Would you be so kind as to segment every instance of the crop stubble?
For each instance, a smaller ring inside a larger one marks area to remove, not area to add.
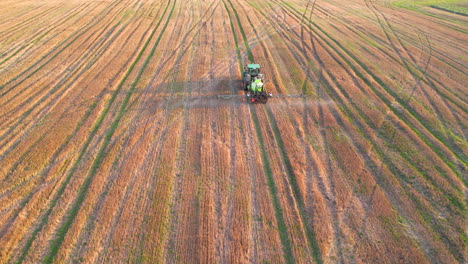
[[[1,27],[0,34],[0,183],[0,262],[100,262],[197,263],[296,262],[300,263],[345,262],[463,262],[466,239],[464,229],[466,172],[466,62],[460,53],[460,43],[466,40],[466,18],[438,10],[419,12],[394,7],[386,1],[243,1],[239,0],[147,1],[127,0],[107,2],[64,1],[0,2]],[[223,99],[212,97],[220,94],[243,95],[239,82],[242,64],[255,61],[261,63],[269,81],[266,86],[275,94],[307,94],[305,98],[272,98],[267,105],[249,105],[243,98]]]

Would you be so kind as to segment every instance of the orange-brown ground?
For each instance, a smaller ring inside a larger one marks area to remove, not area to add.
[[[72,0],[0,1],[0,263],[410,263],[463,263],[467,252],[466,221],[467,108],[466,73],[467,17],[427,7],[415,10],[401,9],[387,0],[251,0],[169,0],[159,1],[127,0],[105,1]],[[241,67],[248,62],[260,63],[268,81],[267,88],[274,94],[290,94],[302,97],[274,97],[265,105],[250,105],[244,98],[241,83]]]

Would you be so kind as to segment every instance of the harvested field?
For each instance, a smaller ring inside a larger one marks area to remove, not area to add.
[[[73,0],[0,0],[0,263],[465,263],[467,250],[466,219],[468,92],[467,60],[468,22],[465,3],[461,1],[403,1],[381,0],[119,0],[109,1]],[[276,96],[265,104],[249,104],[242,88],[242,67],[250,62],[260,63],[268,81],[265,86]]]

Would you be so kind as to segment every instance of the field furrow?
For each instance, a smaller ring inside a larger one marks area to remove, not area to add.
[[[465,2],[456,0],[421,1],[391,0],[248,0],[118,0],[114,1],[60,0],[0,0],[0,263],[466,263],[467,240],[466,230],[467,156],[467,63],[465,50],[468,28]],[[247,64],[260,64],[266,90],[273,94],[265,104],[255,102],[242,83]]]

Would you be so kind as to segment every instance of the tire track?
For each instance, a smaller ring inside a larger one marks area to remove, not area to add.
[[[122,175],[114,176],[116,175],[112,175],[107,178],[105,186],[92,210],[86,224],[82,228],[77,241],[75,244],[72,255],[76,255],[83,251],[78,249],[78,247],[82,248],[84,247],[89,248],[89,244],[88,246],[82,242],[91,240],[89,236],[90,232],[94,230],[95,228],[96,215],[101,211],[104,203],[108,195],[108,193],[114,185],[116,181],[120,179]],[[131,154],[127,155],[131,157],[134,152],[136,147],[140,145],[143,138],[140,138],[132,147],[129,152]],[[124,196],[127,197],[129,192],[132,190],[135,183],[135,179],[133,177],[129,184],[129,186]],[[139,28],[143,21],[142,17],[139,23],[135,27],[131,34],[128,35],[127,40],[129,40],[135,31]],[[155,8],[156,6],[152,5],[150,9],[144,13],[139,16],[144,17],[147,13],[151,13]],[[115,141],[111,141],[109,149],[112,149],[118,140],[113,140]],[[122,164],[120,168],[124,167],[127,162],[128,161],[124,160],[116,164]],[[119,155],[111,164],[115,164],[120,157]],[[135,13],[138,13],[142,6],[140,5],[135,11]],[[128,137],[123,145],[125,147],[128,143]],[[156,21],[154,19],[149,28],[151,28]],[[144,39],[142,38],[137,46],[140,46]],[[121,211],[123,204],[121,204],[118,210]],[[158,14],[162,10],[162,6],[158,10]],[[143,162],[147,165],[147,159]],[[137,172],[142,167],[136,169]],[[134,6],[136,6],[138,2],[136,2]],[[132,130],[136,130],[133,126]],[[117,167],[112,169],[117,170]],[[85,255],[81,254],[82,258]],[[124,41],[125,44],[127,41]]]
[[[2,57],[7,57],[0,61],[0,66],[9,60],[13,58],[21,52],[21,56],[19,56],[13,61],[9,63],[11,65],[3,67],[0,67],[0,73],[5,72],[15,66],[21,58],[23,58],[27,55],[32,53],[40,47],[34,49],[34,44],[38,43],[42,39],[48,35],[53,30],[58,28],[63,25],[68,21],[72,19],[79,14],[91,6],[90,2],[88,4],[83,4],[74,8],[70,10],[53,22],[53,24],[47,23],[48,27],[43,26],[42,29],[35,31],[35,34],[33,34],[26,39],[16,45],[13,45],[12,48],[6,51],[2,55]],[[41,45],[45,45],[57,35],[60,33],[56,33],[47,40],[43,41]],[[79,20],[88,13],[86,13],[76,19]],[[91,9],[86,12],[90,12],[95,9]],[[93,7],[97,9],[97,6]]]
[[[130,89],[127,93],[125,98],[120,108],[117,116],[106,134],[105,139],[82,185],[72,206],[69,210],[65,219],[57,230],[55,239],[51,241],[49,250],[44,259],[43,263],[52,263],[65,238],[66,234],[78,212],[81,207],[82,203],[91,183],[99,168],[101,162],[109,145],[109,143],[123,115],[129,101],[144,71],[148,65],[150,60],[153,56],[157,47],[173,13],[176,1],[174,1],[165,23],[150,52],[134,81],[133,81]],[[132,65],[129,69],[125,77],[120,84],[114,95],[113,99],[115,100],[116,96],[120,90],[136,64],[140,59],[142,54],[144,53],[160,25],[164,16],[165,12],[154,29]],[[112,98],[110,103],[99,120],[100,121],[95,128],[98,129],[113,102]],[[165,10],[166,11],[170,3],[170,0]]]
[[[425,172],[422,172],[420,168],[416,167],[415,167],[421,174],[424,177],[437,189],[440,190],[440,188],[430,177],[429,179]],[[452,196],[450,196],[450,201],[453,201],[455,206],[463,208],[463,207],[462,203],[456,202],[458,200]],[[446,173],[442,171],[440,167],[436,166],[436,168],[448,181],[449,179],[449,178],[446,174]],[[460,190],[459,187],[452,182],[450,182],[450,183],[454,189]],[[301,61],[300,57],[296,56],[294,51],[291,51],[294,56],[295,56],[297,61]],[[293,46],[297,46],[297,47],[300,51],[300,46],[295,43],[292,44],[294,44]],[[404,158],[408,160],[408,156],[403,156]],[[283,36],[283,39],[288,39],[288,38]],[[304,62],[301,64],[305,65]],[[359,87],[359,84],[356,85]],[[302,67],[306,67],[307,68],[308,67],[304,66]],[[300,35],[295,34],[298,36]],[[291,47],[293,47],[292,46],[288,45]]]
[[[24,181],[20,185],[15,185],[12,189],[2,193],[0,197],[3,198],[10,195],[12,192],[25,185],[31,180],[36,178],[40,178],[40,182],[43,182],[43,184],[37,187],[29,196],[24,199],[25,202],[21,202],[21,205],[19,206],[18,213],[12,216],[11,222],[2,229],[0,237],[2,237],[8,229],[11,224],[15,221],[17,217],[19,212],[21,212],[26,204],[28,203],[32,196],[42,189],[46,186],[55,182],[55,180],[48,183],[44,183],[45,179],[42,177],[45,177],[54,165],[53,161],[57,159],[59,155],[65,148],[68,143],[73,139],[83,123],[85,123],[88,118],[93,111],[97,104],[100,99],[105,94],[105,90],[98,95],[96,101],[92,103],[71,134],[67,137],[65,141],[52,156],[52,157],[47,164],[52,164],[43,169],[33,177]],[[13,166],[14,169],[23,160],[25,156],[29,154],[33,147],[45,137],[49,133],[44,133],[38,140],[34,142],[30,149],[27,150],[20,158],[19,162],[16,162]],[[67,115],[66,113],[72,108],[76,106],[71,104],[65,112],[59,119],[63,118]],[[96,74],[98,75],[104,70],[102,70]],[[115,79],[120,74],[118,74],[113,78]],[[117,53],[111,60],[117,56]],[[127,39],[133,34],[132,32]]]
[[[302,197],[297,181],[297,177],[295,174],[288,155],[285,148],[283,140],[281,136],[277,122],[270,107],[266,107],[269,122],[272,126],[277,143],[289,178],[293,189],[296,201],[299,205],[300,213],[304,222],[307,223],[305,215],[306,209],[305,202]],[[340,235],[342,233],[338,221],[338,215],[333,205],[335,200],[335,190],[334,184],[331,180],[330,175],[332,175],[332,170],[330,160],[327,164],[328,172],[328,180],[327,184],[330,188],[331,195],[326,193],[324,184],[320,176],[318,179],[321,189],[323,197],[328,197],[328,208],[332,216],[334,235],[336,239],[335,242],[335,247],[337,248],[340,261],[344,264],[344,260],[342,254]],[[314,255],[315,259],[318,263],[322,262],[319,249],[317,243],[314,238],[315,236],[313,229],[306,224],[305,224],[309,239],[310,247]],[[285,39],[292,40],[286,36],[284,32],[291,32],[289,31],[277,30],[283,40]],[[289,48],[289,50],[293,55],[299,61],[298,55]],[[280,87],[278,80],[274,79],[273,82],[276,87]],[[262,9],[257,9],[258,12],[268,19],[267,15],[260,10]],[[326,137],[322,137],[324,140],[326,149],[328,149],[328,145]],[[284,23],[276,23],[272,21],[273,24],[277,24],[284,27]],[[304,19],[307,8],[302,15],[302,19]],[[319,101],[319,110],[323,109]],[[263,49],[267,52],[266,47],[262,44]],[[324,127],[323,120],[321,120],[321,126]],[[312,11],[315,5],[315,1],[312,6]],[[316,162],[312,162],[308,164],[313,164]],[[328,156],[330,152],[327,150]],[[284,44],[288,47],[290,45]],[[326,131],[322,131],[323,134]]]
[[[66,94],[66,93],[79,78],[91,67],[99,60],[101,56],[113,42],[127,27],[128,23],[125,23],[116,33],[112,32],[117,28],[112,28],[110,32],[114,34],[110,39],[103,39],[102,41],[96,42],[96,46],[89,50],[93,51],[89,53],[90,59],[87,61],[83,58],[80,63],[84,66],[79,66],[73,67],[77,69],[81,68],[80,71],[74,74],[71,73],[65,76],[63,81],[58,84],[51,90],[58,94],[52,97],[53,93],[49,92],[45,96],[41,98],[27,111],[21,116],[22,118],[12,125],[8,131],[4,135],[0,136],[0,139],[5,140],[0,144],[0,148],[6,148],[8,143],[10,145],[1,156],[4,157],[10,153],[18,144],[22,142],[37,125],[58,103]],[[25,124],[24,126],[20,126],[27,117],[25,114],[29,114],[36,109],[38,110],[38,116],[35,117],[36,121],[29,124]],[[14,133],[15,129],[26,130],[21,134]],[[18,160],[12,168],[15,168],[22,160]],[[66,85],[68,76],[70,80]],[[8,175],[7,177],[2,180],[8,180]],[[42,104],[42,109],[38,106]],[[48,102],[57,102],[52,104]],[[6,136],[10,136],[10,138],[5,138]],[[106,34],[110,36],[112,34]],[[15,138],[16,136],[16,140],[12,140]]]
[[[264,166],[265,173],[267,177],[271,195],[275,209],[276,216],[280,233],[280,237],[283,245],[284,254],[286,262],[294,262],[294,257],[292,253],[291,244],[288,234],[287,228],[284,222],[284,218],[279,199],[277,195],[277,188],[272,173],[271,167],[265,149],[265,144],[263,140],[257,112],[255,108],[251,106],[250,108],[254,124],[262,155],[262,159]],[[291,173],[289,159],[285,152],[284,152],[282,139],[278,137],[277,129],[273,125],[272,129],[274,132],[276,143],[280,150],[280,156],[282,156],[283,164],[285,166],[287,175],[293,190],[294,197],[299,210],[298,211],[301,218],[302,224],[305,228],[306,236],[309,244],[309,248],[313,254],[315,260],[318,264],[322,262],[316,243],[313,232],[305,220],[304,209],[295,178]],[[235,14],[247,51],[249,61],[254,63],[254,58],[249,45],[236,10],[230,0],[228,0]],[[271,121],[277,127],[276,122],[273,118]],[[255,32],[255,27],[249,22]]]
[[[98,60],[100,55],[107,51],[102,48],[114,44],[107,39],[113,34],[119,35],[126,26],[121,26],[117,33],[113,33],[119,27],[116,25],[108,29],[107,34],[99,41],[94,42],[85,55],[73,61],[66,74],[42,97],[33,104],[29,109],[22,113],[18,120],[11,118],[15,124],[5,124],[10,127],[0,136],[0,140],[3,140],[3,144],[0,147],[4,148],[6,144],[11,143],[13,137],[25,137],[29,131],[35,127],[38,123],[66,94],[75,81],[79,79],[81,74],[85,72]],[[31,99],[39,96],[39,94],[43,92],[40,90],[27,99],[15,109],[10,112],[21,113],[20,109],[27,105]],[[32,113],[37,113],[34,119],[37,120],[30,123],[24,122]],[[16,130],[26,130],[26,133],[19,134],[17,133],[12,133]],[[14,142],[13,146],[19,142],[21,142],[21,138],[12,142]],[[90,57],[91,61],[87,63],[86,60]],[[56,102],[53,104],[46,103],[50,101]],[[57,94],[53,98],[53,94]],[[42,108],[38,107],[42,104]],[[7,116],[8,112],[4,115]],[[5,138],[9,136],[11,138]],[[54,82],[53,80],[50,85]],[[88,39],[92,37],[91,35]]]
[[[80,127],[87,119],[93,110],[96,106],[97,102],[99,102],[104,94],[106,93],[106,90],[102,90],[99,94],[95,100],[90,106],[83,118],[79,121],[74,131],[67,139],[65,143],[61,145],[58,151],[53,154],[53,158],[47,163],[51,165],[51,161],[55,160],[58,156],[62,148],[66,146],[70,140],[74,137]],[[61,117],[65,117],[67,112],[71,111],[71,108],[77,106],[73,104],[67,108],[64,112],[65,112]],[[132,37],[135,32],[137,28],[135,28],[128,36],[125,42],[126,42]],[[50,166],[43,169],[47,171],[44,173],[38,173],[38,176],[41,175],[47,174],[51,167]],[[109,82],[112,83],[121,73],[117,73]],[[117,52],[113,57],[109,60],[112,61],[119,56]],[[39,138],[34,145],[42,139],[48,133],[44,133],[44,135]],[[7,191],[7,192],[0,195],[0,198],[4,197],[11,191]],[[99,76],[105,69],[100,70],[95,76]],[[124,65],[130,64],[130,59],[128,59]],[[136,50],[130,58],[138,52]],[[31,152],[31,147],[30,149],[25,152]],[[119,71],[123,72],[123,68]],[[95,81],[95,77],[91,82]],[[22,157],[19,159],[21,160],[24,158]],[[144,41],[142,39],[140,42]],[[80,97],[82,96],[77,96]]]
[[[6,44],[10,43],[15,40],[12,36],[13,35],[17,32],[20,31],[35,22],[37,18],[43,18],[45,17],[50,18],[51,15],[54,15],[61,10],[61,8],[65,6],[65,4],[61,3],[63,4],[56,5],[28,19],[24,20],[23,20],[19,23],[12,26],[4,30],[0,31],[0,39],[3,39],[11,41]],[[7,21],[9,20],[4,20]],[[34,25],[37,26],[39,25]]]
[[[466,164],[463,158],[458,151],[451,150],[447,143],[436,131],[432,131],[430,127],[425,123],[421,121],[421,117],[411,108],[404,104],[404,103],[385,83],[344,47],[321,28],[312,21],[307,21],[311,24],[308,25],[309,29],[323,40],[330,48],[336,52],[361,80],[386,104],[388,108],[411,128],[425,143],[429,147],[433,150],[446,165],[451,168],[451,171],[461,177],[457,169],[452,162],[448,161],[446,156],[441,153],[443,152],[449,152],[455,156],[460,163]],[[390,101],[385,95],[386,94],[401,105],[409,116],[403,115]],[[380,91],[372,85],[373,82],[377,83],[385,91]],[[298,12],[286,3],[285,6],[287,6],[296,13]],[[418,129],[414,125],[414,123],[422,127]],[[360,69],[359,70],[353,62],[357,64]],[[312,29],[312,25],[313,25],[317,30]],[[292,15],[298,17],[297,13]],[[363,72],[371,78],[366,77]],[[434,138],[432,140],[429,135],[430,135]],[[440,148],[444,146],[445,150]],[[329,39],[328,42],[325,38]],[[333,46],[330,41],[334,44]]]
[[[458,108],[466,113],[466,107],[461,106],[461,104],[455,101],[456,99],[449,96],[435,86],[434,81],[430,75],[425,75],[424,78],[418,78],[418,82],[423,82],[432,87],[434,91],[440,96],[444,104],[449,110],[451,112],[455,119],[459,120],[458,116],[455,109],[445,100],[447,100],[451,103],[456,105]],[[361,33],[357,32],[349,26],[353,22],[342,17],[338,18],[331,13],[327,13],[328,16],[334,17],[335,21],[339,23],[355,34],[360,36],[364,40],[367,38],[364,36],[372,36],[374,40],[375,40],[382,44],[385,44],[384,40],[379,38],[373,34],[369,33],[364,29],[356,25],[355,27],[360,29]],[[415,46],[421,46],[421,50],[422,52],[425,46],[431,58],[437,59],[442,61],[456,70],[464,74],[460,69],[443,60],[434,53],[441,53],[433,49],[431,44],[428,39],[427,35],[425,35],[426,42],[427,44],[422,43],[421,36],[418,43],[407,37],[406,41],[410,43]],[[385,55],[393,60],[398,64],[404,67],[403,63],[385,50],[378,48],[378,50],[385,54]],[[424,72],[428,71],[427,70],[428,63],[424,63],[426,64]],[[457,122],[459,123],[459,127],[462,128],[462,122]],[[403,33],[398,31],[399,35],[405,36]],[[444,87],[443,85],[439,83],[439,86]]]
[[[66,146],[71,139],[75,137],[75,135],[80,127],[87,119],[98,103],[108,91],[102,90],[91,105],[84,117],[78,122],[79,125],[75,128],[74,132],[68,137],[66,142],[59,149],[59,151],[54,154],[47,164],[51,164],[56,158],[61,149]],[[46,132],[31,145],[11,168],[6,170],[12,172],[16,171],[16,167],[20,165],[27,155],[29,155],[34,148],[38,146],[38,143],[49,134]],[[19,187],[26,184],[35,177],[33,175],[33,178],[26,180],[19,186],[15,186],[12,190],[8,190],[0,194],[0,198],[3,198]],[[60,120],[66,117],[67,113],[77,106],[73,104],[64,110],[64,114],[58,119]],[[138,28],[136,27],[128,36],[124,42],[125,43],[131,38]],[[111,84],[124,69],[122,68],[109,82]],[[111,61],[115,60],[120,53],[116,53],[115,55],[110,58],[110,62]],[[8,155],[12,148],[3,153],[2,158]],[[104,69],[103,69],[94,76],[98,76],[103,73]],[[111,44],[118,36],[116,34],[110,42]],[[123,65],[127,65],[131,62],[129,58]],[[46,175],[42,172],[37,174],[37,177],[42,177],[39,175]],[[82,93],[87,90],[83,88],[83,91],[77,97],[81,97]],[[131,58],[135,55],[137,51],[133,51],[135,52],[129,57]],[[48,171],[50,168],[50,166],[44,169],[44,170]],[[95,77],[91,82],[97,81]],[[52,127],[49,131],[53,131]]]
[[[64,40],[55,46],[51,51],[44,55],[36,62],[11,79],[0,85],[0,97],[2,97],[13,89],[18,86],[49,63],[80,37],[90,30],[94,28],[94,26],[106,18],[108,14],[124,0],[122,0],[113,2],[104,8],[102,12],[94,17],[91,21],[87,23],[72,34]],[[18,81],[18,82],[9,89],[7,91],[3,91],[6,86],[12,85],[12,83]],[[21,78],[23,80],[18,80]],[[55,53],[53,52],[58,51]]]
[[[289,47],[294,47],[295,45],[299,51],[300,52],[304,52],[304,50],[302,50],[296,42],[291,40],[291,41],[293,45],[286,45]],[[291,48],[289,48],[290,52],[293,54],[297,61],[301,61],[302,60],[300,56],[295,53]],[[449,180],[448,176],[442,171],[440,167],[437,167],[437,169],[443,176]],[[458,190],[459,190],[459,187],[452,182],[451,183],[452,187],[453,187]],[[307,66],[304,66],[308,63],[302,62],[303,68],[307,68]],[[291,39],[286,36],[282,35],[282,38],[285,39]],[[432,182],[437,189],[438,186],[433,183],[435,182]],[[294,34],[298,37],[300,36],[298,34]],[[303,42],[302,47],[304,47],[304,44]],[[311,51],[313,53],[317,51]],[[310,49],[306,44],[305,46],[308,47]],[[339,60],[334,59],[337,61]],[[358,83],[357,86],[359,87]],[[351,72],[350,75],[352,75]]]
[[[27,242],[17,263],[22,263],[25,257],[37,235],[45,225],[49,216],[50,216],[58,200],[64,192],[67,185],[71,177],[77,168],[93,138],[99,128],[122,87],[145,51],[160,25],[169,6],[170,1],[168,1],[164,12],[151,34],[140,51],[137,57],[132,64],[121,81],[118,87],[114,92],[112,97],[107,106],[101,113],[101,115],[97,120],[86,142],[83,146],[78,157],[69,173],[52,200],[50,205],[40,222],[38,227],[35,228],[30,238]],[[99,162],[103,157],[105,149],[120,119],[128,101],[136,85],[135,81],[132,85],[132,89],[127,94],[126,99],[120,108],[121,112],[114,121],[113,125],[110,130],[106,135],[107,143],[102,146],[85,181],[81,187],[78,195],[73,205],[68,211],[68,215],[57,231],[57,236],[51,243],[51,247],[44,259],[43,262],[52,262],[63,240],[67,230],[78,210],[89,185],[91,183],[92,177],[96,172],[98,168]],[[171,13],[170,13],[165,25],[167,26]],[[153,46],[152,53],[154,53],[155,46]],[[162,31],[158,38],[159,40],[162,35]],[[173,1],[172,12],[175,4]],[[139,73],[143,73],[141,69]],[[147,66],[147,59],[145,63]]]
[[[0,20],[0,23],[1,28],[4,28],[1,25],[6,24],[10,21],[13,20],[19,20],[24,21],[24,19],[20,19],[20,17],[24,16],[29,15],[29,13],[36,11],[41,8],[47,5],[45,4],[43,4],[43,5],[35,7],[34,6],[26,9],[25,10],[24,12],[18,14],[12,13],[11,12],[9,17],[7,14],[10,14],[5,11],[3,14],[5,14],[5,16],[2,16]],[[9,6],[9,9],[14,8],[7,3],[3,3],[5,6]],[[14,9],[17,11],[18,11],[16,8]]]

